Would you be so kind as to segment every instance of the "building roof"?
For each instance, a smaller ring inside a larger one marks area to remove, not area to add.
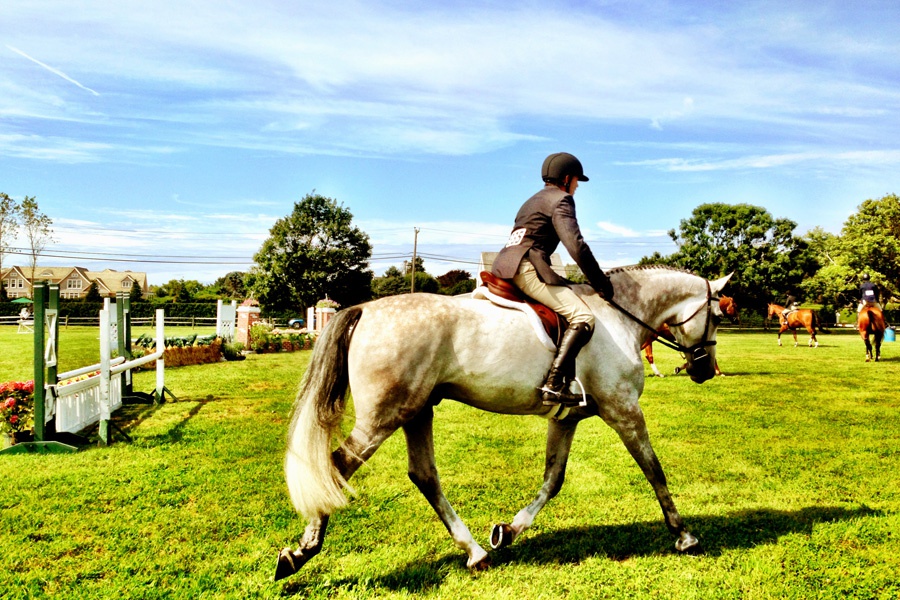
[[[88,283],[96,281],[102,293],[104,290],[112,293],[123,290],[123,282],[128,281],[138,283],[142,290],[147,290],[148,286],[147,276],[146,272],[122,271],[116,271],[108,268],[102,271],[90,271],[83,267],[30,267],[14,266],[0,273],[0,277],[6,277],[11,271],[16,271],[30,282],[46,280],[52,283],[58,283],[70,278],[73,274]]]

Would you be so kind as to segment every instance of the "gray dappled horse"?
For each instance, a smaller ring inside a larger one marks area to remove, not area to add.
[[[275,579],[291,576],[321,549],[330,515],[348,502],[344,492],[348,479],[396,431],[402,428],[407,439],[409,476],[440,517],[457,546],[468,554],[467,567],[480,570],[490,565],[488,554],[475,540],[442,492],[435,462],[432,428],[433,407],[443,399],[453,399],[485,411],[517,415],[546,415],[558,407],[545,406],[538,391],[555,353],[542,344],[523,312],[496,306],[487,300],[422,294],[393,296],[339,311],[318,339],[298,396],[289,430],[285,466],[286,480],[294,507],[309,521],[297,551],[285,547],[279,555]],[[533,502],[521,510],[510,524],[495,525],[489,539],[494,549],[509,544],[530,525],[545,503],[559,492],[577,423],[596,414],[616,431],[656,493],[668,529],[677,537],[676,548],[683,552],[699,549],[699,541],[687,531],[667,487],[665,475],[650,442],[639,400],[645,382],[640,347],[666,322],[687,357],[687,373],[698,384],[714,377],[716,328],[722,316],[717,296],[731,275],[712,282],[684,271],[658,267],[625,267],[608,272],[616,292],[613,306],[584,284],[573,287],[597,316],[594,335],[577,357],[577,375],[590,401],[549,419],[544,482]],[[334,451],[332,443],[340,431],[348,385],[352,395],[356,420],[351,434]]]

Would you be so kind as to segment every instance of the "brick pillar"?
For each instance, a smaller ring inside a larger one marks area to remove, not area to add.
[[[317,332],[321,332],[329,321],[336,311],[334,308],[320,307],[316,307],[316,320],[315,327]]]
[[[237,308],[237,323],[235,341],[243,344],[247,350],[250,346],[250,331],[253,325],[259,321],[260,317],[260,309],[258,306],[247,304],[251,301],[245,301],[242,305]]]

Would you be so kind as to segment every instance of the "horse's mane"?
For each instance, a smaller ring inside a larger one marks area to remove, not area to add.
[[[646,264],[644,265],[631,265],[611,268],[606,271],[607,275],[612,275],[622,272],[626,272],[642,270],[665,270],[684,273],[692,275],[696,275],[692,271],[685,269],[666,265],[652,264]]]

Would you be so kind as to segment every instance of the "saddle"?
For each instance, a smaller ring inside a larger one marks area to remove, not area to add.
[[[537,314],[549,338],[558,346],[565,331],[568,327],[567,319],[546,306],[530,298],[515,286],[511,281],[497,277],[486,271],[481,271],[480,276],[482,283],[491,293],[507,301],[525,303]]]

